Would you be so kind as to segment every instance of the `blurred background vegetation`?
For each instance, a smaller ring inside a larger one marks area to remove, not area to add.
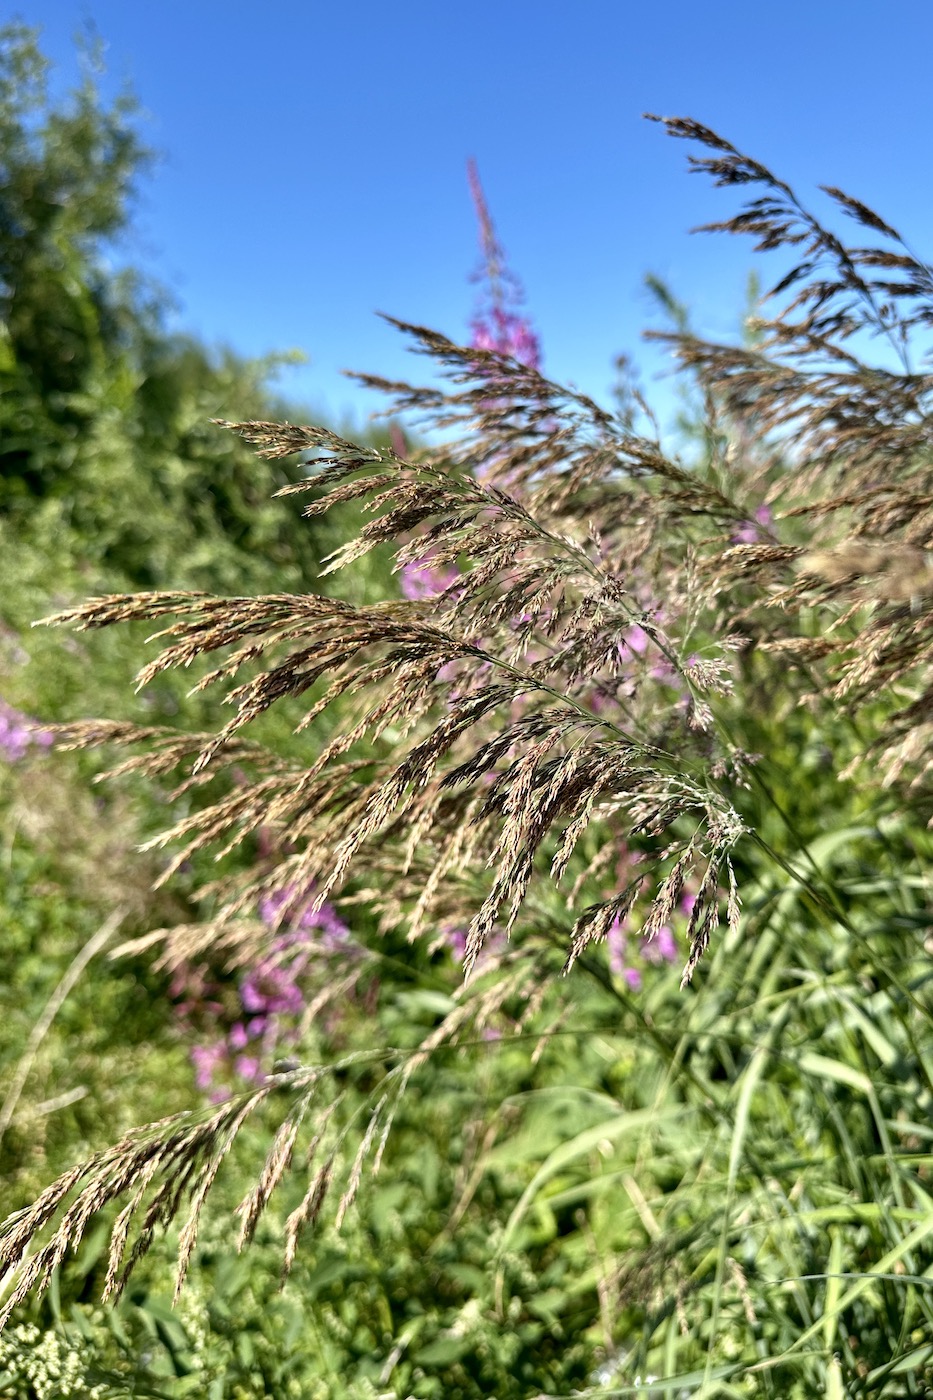
[[[104,1231],[89,1239],[42,1304],[23,1310],[0,1341],[0,1394],[18,1397],[107,1396],[512,1398],[556,1394],[915,1396],[933,1374],[930,959],[929,831],[891,798],[836,780],[856,741],[844,723],[791,706],[778,665],[757,656],[732,723],[742,748],[764,755],[773,802],[755,788],[746,795],[746,821],[797,863],[831,875],[847,933],[746,848],[740,879],[747,903],[741,946],[724,937],[688,993],[669,964],[643,962],[632,978],[595,950],[566,982],[550,976],[533,1018],[509,1005],[476,1044],[430,1058],[405,1097],[381,1167],[341,1229],[307,1236],[288,1285],[280,1290],[281,1227],[303,1190],[284,1183],[246,1253],[234,1253],[226,1208],[243,1194],[270,1141],[257,1117],[221,1180],[180,1305],[172,1310],[173,1241],[152,1252],[116,1309],[99,1307]],[[179,588],[246,594],[314,588],[318,561],[339,539],[340,521],[309,522],[274,489],[302,477],[301,461],[263,463],[212,418],[306,418],[274,393],[275,361],[253,363],[167,331],[165,295],[119,254],[149,157],[130,96],[106,106],[89,76],[65,103],[49,104],[42,54],[31,31],[9,27],[0,37],[0,687],[8,737],[25,714],[49,721],[96,715],[205,727],[213,712],[166,676],[134,701],[129,692],[144,640],[137,629],[67,637],[30,629],[33,620],[97,592]],[[0,1042],[3,1214],[29,1201],[55,1175],[132,1126],[202,1102],[191,1057],[194,1033],[150,959],[108,959],[105,942],[196,917],[196,869],[153,894],[160,861],[136,848],[165,822],[165,792],[132,781],[93,787],[94,759],[57,753],[33,737],[7,744],[0,766],[0,851],[5,951]],[[294,1053],[319,1062],[372,1046],[414,1047],[449,1006],[461,974],[451,951],[407,946],[403,933],[380,932],[359,905],[353,934],[369,955],[340,1012],[306,1024]],[[371,599],[397,588],[378,554],[341,586]],[[347,1094],[367,1102],[375,1069],[345,1070]],[[286,720],[270,720],[265,738],[294,746]]]

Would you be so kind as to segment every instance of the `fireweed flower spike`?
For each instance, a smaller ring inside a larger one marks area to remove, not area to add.
[[[477,308],[470,323],[472,346],[510,356],[532,369],[541,369],[541,351],[539,339],[530,322],[520,311],[525,296],[520,281],[508,267],[489,212],[475,159],[470,158],[467,168],[471,194],[479,224],[482,262],[474,278],[483,288]]]
[[[534,370],[541,369],[540,342],[529,320],[519,311],[525,297],[520,281],[508,267],[491,218],[475,160],[471,158],[467,165],[469,185],[478,221],[482,260],[472,280],[480,284],[481,290],[475,311],[470,321],[471,345],[478,349],[508,356]],[[428,600],[440,594],[458,578],[458,570],[455,566],[439,567],[435,566],[433,552],[424,557],[406,562],[399,573],[403,597],[411,601]],[[404,435],[396,424],[393,430],[393,445],[398,455],[404,456]]]

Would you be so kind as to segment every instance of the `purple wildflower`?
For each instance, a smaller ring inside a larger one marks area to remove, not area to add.
[[[392,449],[399,458],[406,458],[408,454],[408,440],[403,428],[398,423],[392,423],[389,428],[389,432]]]
[[[207,1044],[197,1045],[191,1049],[191,1059],[195,1069],[195,1078],[198,1088],[207,1091],[213,1088],[215,1074],[222,1066],[226,1058],[226,1046],[222,1040]]]
[[[469,929],[464,925],[448,922],[440,926],[437,937],[431,946],[432,950],[447,946],[455,962],[462,963],[466,955]],[[507,940],[501,929],[497,927],[486,941],[477,964],[477,972],[481,972],[488,963],[504,949]]]
[[[267,952],[247,969],[237,988],[220,985],[204,967],[187,966],[176,973],[170,986],[179,1019],[202,1031],[209,1026],[213,1037],[194,1045],[190,1051],[197,1085],[216,1102],[225,1097],[232,1079],[252,1084],[261,1082],[284,1047],[294,1044],[307,1003],[307,983],[313,973],[326,977],[329,958],[339,953],[344,959],[359,954],[347,926],[327,902],[315,910],[311,904],[312,889],[301,892],[291,886],[265,895],[259,902],[259,916],[275,933]]]
[[[773,523],[772,513],[767,505],[760,505],[754,513],[754,521],[745,522],[731,537],[731,543],[736,544],[752,544],[759,543],[762,538],[762,530],[769,530]]]
[[[623,640],[626,647],[632,652],[638,655],[644,654],[649,644],[650,639],[648,634],[641,625],[636,624],[627,629]]]
[[[617,977],[621,977],[632,991],[639,991],[643,984],[642,969],[633,961],[628,952],[628,942],[621,919],[616,918],[607,932],[610,971]],[[661,926],[653,939],[641,938],[637,954],[647,964],[673,963],[678,960],[679,954],[674,934],[669,926]]]
[[[259,964],[244,980],[240,989],[240,997],[244,1010],[255,1013],[297,1015],[304,1006],[304,997],[294,978],[294,968],[273,965],[267,961]]]
[[[455,568],[439,569],[432,566],[429,558],[405,564],[401,571],[401,590],[404,597],[412,602],[433,598],[440,594],[455,580],[460,576]]]
[[[498,240],[486,201],[475,160],[468,160],[468,176],[472,198],[479,222],[483,262],[474,280],[485,283],[485,289],[471,323],[471,344],[476,348],[511,356],[530,368],[538,370],[541,364],[541,351],[539,339],[529,321],[519,310],[525,297],[519,280],[506,266],[504,252]]]
[[[617,976],[623,975],[625,968],[626,940],[621,919],[617,917],[611,925],[607,933],[607,942],[609,950],[609,960],[610,970]]]
[[[674,934],[671,928],[665,925],[658,929],[653,939],[643,941],[642,950],[642,956],[650,963],[673,962],[678,960],[679,954]]]
[[[635,623],[627,628],[620,643],[616,646],[616,656],[623,672],[623,694],[633,694],[635,689],[634,680],[635,669],[633,664],[637,658],[648,659],[649,645],[656,639],[641,624]],[[646,674],[653,680],[676,686],[679,678],[677,672],[664,654],[658,650]]]
[[[294,936],[316,932],[321,935],[319,942],[325,951],[334,952],[344,948],[350,942],[350,930],[327,902],[316,910],[311,903],[312,888],[307,890],[300,896],[292,885],[261,898],[259,906],[260,917],[271,929],[286,925],[293,933],[283,935],[284,940],[275,945],[277,950],[305,941]]]
[[[242,1022],[237,1022],[231,1028],[228,1034],[228,1042],[233,1049],[238,1050],[244,1050],[250,1039],[250,1033]]]
[[[256,1056],[238,1055],[234,1062],[234,1069],[239,1077],[249,1083],[259,1083],[266,1077],[260,1061]]]
[[[11,763],[19,762],[32,744],[46,749],[54,742],[51,733],[38,727],[34,721],[0,698],[0,756]]]
[[[457,961],[462,961],[465,956],[468,932],[467,926],[450,923],[445,923],[441,927],[442,940],[437,940],[440,942],[446,940],[453,956]]]

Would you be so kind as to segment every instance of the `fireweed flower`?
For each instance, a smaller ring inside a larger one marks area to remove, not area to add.
[[[678,962],[680,955],[673,930],[666,925],[659,928],[653,940],[643,939],[641,951],[642,955],[648,962],[655,963],[665,962],[669,963]]]
[[[506,265],[504,252],[498,240],[485,198],[475,159],[468,160],[468,179],[479,226],[482,261],[472,279],[483,287],[470,323],[470,345],[476,348],[510,356],[532,369],[540,369],[542,356],[539,339],[530,322],[521,310],[525,294],[519,280]],[[453,568],[437,569],[433,565],[429,554],[422,559],[403,565],[401,572],[402,596],[411,601],[421,601],[438,596],[457,578],[457,570]],[[395,452],[406,445],[403,434],[396,429],[392,441]]]
[[[360,956],[348,927],[329,903],[319,909],[305,908],[289,919],[289,907],[301,905],[292,887],[264,896],[259,902],[259,918],[271,929],[278,930],[267,953],[246,969],[236,988],[223,987],[202,967],[189,966],[175,974],[171,987],[179,1020],[190,1027],[214,1032],[191,1047],[191,1057],[197,1086],[215,1102],[225,1099],[233,1084],[257,1084],[263,1081],[278,1057],[296,1042],[312,983],[318,984],[336,953],[345,961]]]
[[[639,991],[643,984],[643,964],[672,964],[680,961],[681,955],[673,930],[667,926],[661,926],[653,939],[641,938],[631,947],[621,919],[616,918],[608,930],[606,936],[610,971],[617,977],[622,978],[631,991]]]
[[[31,747],[48,748],[53,744],[52,734],[37,727],[34,722],[0,698],[0,757],[11,763],[19,762]]]
[[[198,1088],[206,1092],[213,1092],[215,1075],[220,1071],[226,1060],[226,1048],[222,1039],[211,1043],[194,1046],[191,1051],[191,1058],[195,1071],[195,1081]]]
[[[650,965],[665,965],[680,962],[681,953],[674,930],[668,923],[660,926],[651,937],[632,931],[630,921],[622,917],[616,917],[606,931],[605,940],[607,947],[609,968],[614,976],[623,980],[630,991],[636,992],[642,989],[645,969]],[[642,861],[641,853],[624,847],[616,860],[615,877],[615,888],[622,889],[631,884]],[[695,901],[693,894],[684,894],[677,908],[677,913],[685,923]]]
[[[435,597],[445,590],[459,575],[457,570],[453,568],[440,569],[432,566],[429,556],[422,560],[406,564],[402,568],[400,575],[401,590],[404,597],[410,601],[418,601]]]
[[[540,369],[542,356],[539,339],[530,322],[520,309],[524,301],[524,293],[520,282],[507,266],[488,208],[475,160],[468,160],[468,176],[471,194],[479,223],[482,263],[473,280],[482,284],[483,290],[470,324],[472,347],[511,356],[531,369]]]
[[[755,510],[754,520],[746,521],[731,537],[731,544],[754,544],[759,543],[764,539],[763,531],[769,530],[773,523],[773,515],[768,505],[762,505]]]
[[[318,910],[306,906],[295,919],[288,921],[297,934],[308,935],[314,931],[318,934],[317,942],[327,952],[346,951],[351,941],[350,929],[339,917],[331,905],[325,903]],[[260,918],[270,927],[275,927],[279,924],[281,911],[289,905],[296,903],[296,891],[291,887],[262,898],[259,907]],[[290,935],[286,934],[282,945],[287,948]],[[306,890],[304,895],[309,899],[313,891]]]
[[[466,955],[468,943],[468,926],[445,922],[441,925],[440,934],[431,948],[447,946],[455,962],[462,963]],[[507,940],[501,929],[495,929],[483,950],[483,957],[488,962],[504,950]],[[483,971],[483,958],[477,962],[477,971]]]

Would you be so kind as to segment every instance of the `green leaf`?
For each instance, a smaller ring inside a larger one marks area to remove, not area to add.
[[[602,1141],[615,1142],[620,1138],[636,1137],[655,1128],[663,1122],[670,1123],[686,1117],[686,1111],[679,1109],[652,1110],[627,1111],[587,1129],[552,1151],[529,1183],[509,1217],[499,1248],[500,1255],[510,1246],[513,1237],[533,1201],[544,1185],[572,1163],[596,1149]]]
[[[828,1263],[828,1271],[823,1312],[823,1334],[827,1349],[831,1349],[838,1325],[837,1305],[842,1285],[842,1276],[843,1240],[841,1231],[836,1227],[832,1227],[829,1232],[831,1242]]]
[[[420,1366],[442,1367],[451,1365],[473,1349],[473,1344],[468,1338],[460,1336],[447,1336],[436,1339],[414,1353],[413,1360]]]

